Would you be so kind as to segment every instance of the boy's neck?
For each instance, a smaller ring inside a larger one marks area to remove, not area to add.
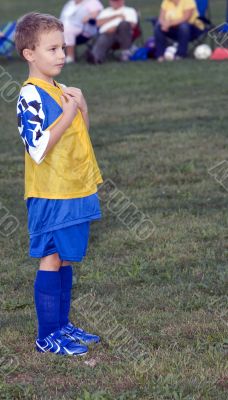
[[[29,71],[29,78],[35,78],[40,79],[54,86],[54,81],[53,77],[50,77],[43,74],[38,71],[34,71],[34,70],[30,68]]]

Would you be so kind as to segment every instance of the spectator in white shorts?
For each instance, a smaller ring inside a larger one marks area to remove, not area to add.
[[[79,36],[84,41],[86,41],[97,33],[96,24],[89,23],[90,20],[95,20],[97,16],[103,8],[102,3],[98,0],[69,0],[63,8],[61,12],[60,19],[64,25],[64,31],[66,46],[66,63],[70,63],[74,62],[75,58],[75,50],[76,40]]]

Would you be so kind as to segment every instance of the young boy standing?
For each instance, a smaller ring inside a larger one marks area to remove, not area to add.
[[[17,105],[18,125],[20,134],[25,146],[25,199],[27,203],[30,240],[30,257],[40,258],[40,266],[34,282],[34,298],[38,322],[38,335],[36,341],[36,350],[42,352],[51,352],[63,355],[84,355],[88,350],[87,344],[101,341],[99,336],[91,334],[74,325],[69,321],[72,281],[72,261],[80,262],[86,254],[89,234],[90,221],[102,218],[97,193],[97,186],[102,180],[88,133],[89,123],[87,104],[80,90],[72,87],[65,87],[52,79],[62,71],[65,59],[65,47],[62,23],[53,16],[39,13],[30,13],[25,15],[18,21],[15,38],[18,53],[28,62],[29,76],[22,86]]]

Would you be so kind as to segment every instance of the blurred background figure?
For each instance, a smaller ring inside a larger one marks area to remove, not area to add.
[[[198,38],[204,29],[204,23],[198,18],[199,16],[196,4],[194,0],[163,0],[160,12],[159,20],[155,28],[156,55],[159,62],[164,60],[164,53],[167,46],[167,38],[171,39],[178,43],[178,46],[175,59],[185,58],[187,55],[189,42]]]
[[[84,43],[93,36],[97,34],[96,19],[97,16],[103,8],[102,3],[98,0],[70,0],[64,6],[61,13],[60,18],[64,25],[64,31],[66,46],[66,63],[71,63],[75,61],[75,47],[77,43]]]
[[[97,17],[97,25],[99,28],[99,35],[88,57],[88,61],[92,63],[100,63],[104,62],[108,52],[113,46],[117,44],[121,50],[121,61],[127,61],[129,58],[129,50],[132,44],[132,40],[133,30],[136,26],[138,22],[138,16],[135,8],[127,7],[124,0],[109,0],[109,7],[104,9]]]
[[[6,57],[7,59],[11,59],[14,51],[15,49],[15,40],[14,40],[16,25],[16,21],[10,21],[0,26],[0,55]]]

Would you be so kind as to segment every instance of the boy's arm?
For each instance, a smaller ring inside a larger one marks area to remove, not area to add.
[[[82,115],[86,125],[87,129],[88,131],[89,129],[89,119],[88,110],[87,112],[85,111],[81,111]]]

